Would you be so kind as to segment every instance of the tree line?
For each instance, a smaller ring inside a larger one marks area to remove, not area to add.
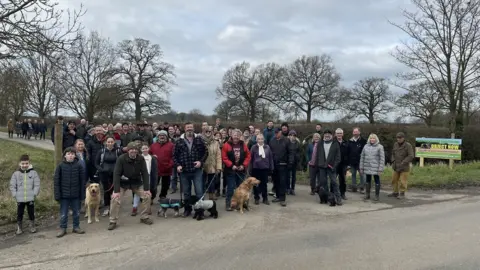
[[[112,118],[118,114],[132,113],[136,120],[141,120],[143,114],[157,112],[167,112],[171,109],[168,97],[171,87],[175,82],[174,66],[164,61],[160,45],[152,43],[148,40],[140,38],[122,41],[115,44],[108,38],[101,36],[97,31],[85,32],[79,21],[85,11],[72,11],[59,9],[56,3],[46,0],[41,1],[25,0],[1,0],[0,24],[0,43],[5,50],[0,54],[0,94],[2,98],[0,102],[0,115],[12,117],[18,119],[26,112],[34,114],[41,118],[58,114],[59,109],[66,109],[83,118],[92,119],[96,116]],[[69,28],[61,22],[66,15],[69,20]]]

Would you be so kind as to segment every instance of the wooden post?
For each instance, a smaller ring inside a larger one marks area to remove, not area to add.
[[[420,158],[419,162],[420,160],[419,167],[424,167],[424,162],[425,158],[424,157],[420,157]]]
[[[453,159],[449,159],[449,168],[452,169],[453,169],[454,164],[454,160]],[[451,139],[455,139],[455,133],[451,133]]]
[[[59,119],[57,119],[57,121],[55,125],[54,136],[55,162],[55,166],[57,166],[62,162],[63,158],[63,120]]]

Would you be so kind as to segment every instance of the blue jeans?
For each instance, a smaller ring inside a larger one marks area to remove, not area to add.
[[[295,190],[296,178],[297,169],[296,171],[296,165],[295,165],[290,169],[288,169],[287,182],[287,190]]]
[[[245,173],[243,172],[227,172],[226,179],[227,179],[227,183],[226,202],[226,206],[230,208],[231,199],[234,193],[234,190],[242,183],[245,178]]]
[[[75,229],[79,228],[80,222],[79,217],[80,219],[80,206],[81,202],[79,198],[75,199],[61,199],[60,202],[60,228],[63,229],[67,229],[68,219],[69,209],[70,207],[72,211],[73,227]]]
[[[319,176],[319,194],[320,196],[323,192],[328,194],[330,190],[338,199],[342,198],[340,193],[338,184],[336,180],[336,171],[329,168],[318,168]]]
[[[371,184],[372,178],[373,176],[375,184],[376,185],[380,185],[380,176],[378,175],[366,175],[366,182],[370,184]]]
[[[353,188],[357,188],[357,184],[356,180],[357,172],[358,172],[360,180],[360,184],[359,188],[363,188],[365,183],[365,176],[364,174],[360,174],[358,167],[352,166],[351,167],[351,171],[352,177],[351,175],[352,181],[352,186]]]
[[[193,172],[184,172],[180,173],[180,179],[183,191],[184,199],[186,201],[188,201],[192,194],[191,195],[192,184],[192,182],[194,187],[195,193],[195,194],[199,199],[203,194],[204,187],[203,182],[203,173],[202,169],[197,169]]]

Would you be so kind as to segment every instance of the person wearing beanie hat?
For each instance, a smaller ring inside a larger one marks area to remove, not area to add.
[[[128,152],[118,157],[115,166],[113,177],[113,193],[111,197],[110,210],[110,218],[108,230],[114,230],[117,226],[121,204],[121,197],[125,194],[127,190],[133,190],[131,191],[142,199],[141,205],[142,207],[140,221],[145,224],[150,225],[154,222],[149,218],[148,214],[150,211],[151,203],[150,178],[145,158],[139,154],[139,145],[135,142],[130,142],[127,146]]]
[[[64,157],[63,162],[58,165],[55,171],[54,178],[54,197],[56,201],[60,203],[60,230],[56,237],[63,237],[67,232],[67,227],[69,212],[69,208],[72,209],[73,227],[72,233],[81,234],[85,233],[80,227],[80,213],[81,201],[85,199],[85,191],[86,175],[83,166],[78,161],[76,157],[76,150],[72,147],[68,147],[63,151]]]
[[[405,135],[402,131],[396,134],[396,141],[393,147],[392,152],[392,165],[393,173],[392,178],[393,192],[387,196],[392,197],[396,197],[399,199],[404,199],[407,187],[407,183],[410,170],[410,164],[414,157],[414,153],[413,148],[411,144],[405,141]]]
[[[166,198],[168,191],[170,183],[170,179],[173,171],[174,162],[173,161],[173,150],[174,146],[172,142],[168,138],[168,133],[164,130],[159,130],[157,138],[157,142],[150,147],[150,151],[151,155],[157,158],[157,174],[156,176],[158,179],[157,183],[161,184],[161,187],[159,197],[161,199]],[[157,194],[156,189],[152,190],[152,200],[154,200]]]

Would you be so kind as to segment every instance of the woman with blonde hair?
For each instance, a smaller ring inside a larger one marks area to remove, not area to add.
[[[366,174],[366,185],[365,200],[370,200],[370,194],[372,178],[373,176],[375,183],[375,196],[374,200],[377,201],[379,200],[380,186],[380,175],[383,173],[385,165],[385,158],[384,147],[381,145],[377,135],[372,133],[368,138],[368,143],[364,147],[361,154],[359,168],[361,173]]]

